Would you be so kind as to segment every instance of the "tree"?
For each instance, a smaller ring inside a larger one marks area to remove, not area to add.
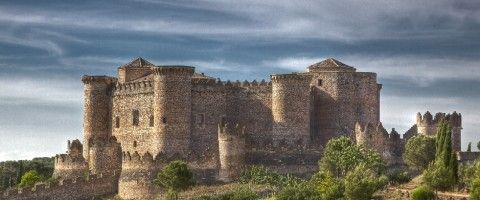
[[[320,197],[319,199],[324,200],[338,199],[342,199],[343,198],[345,189],[344,180],[340,178],[336,178],[328,172],[319,172],[312,176],[312,177],[310,181],[310,184],[314,186],[315,190],[319,193]]]
[[[430,187],[422,185],[414,189],[412,193],[412,199],[415,200],[434,200],[436,199],[435,194]]]
[[[477,144],[477,148],[480,152],[480,140]]]
[[[470,142],[469,141],[467,148],[467,152],[471,152],[471,147],[472,143]]]
[[[346,137],[343,136],[338,138],[330,140],[327,144],[323,154],[322,158],[319,162],[320,170],[331,174],[335,177],[344,177],[348,172],[352,170],[361,163],[365,164],[367,168],[374,170],[375,173],[380,173],[384,170],[385,166],[384,162],[379,154],[372,150],[361,146],[357,146],[353,141]]]
[[[30,187],[35,185],[35,183],[42,181],[43,178],[34,170],[30,170],[21,177],[21,181],[19,185],[19,187],[23,188],[24,187]]]
[[[431,163],[428,167],[424,172],[424,179],[425,183],[435,189],[444,190],[450,189],[457,183],[458,177],[458,165],[455,152],[453,152],[452,147],[452,137],[451,139],[452,130],[450,126],[444,121],[440,122],[440,127],[437,133],[436,151],[435,156],[435,161]]]
[[[386,176],[379,177],[375,172],[368,168],[365,164],[358,165],[353,171],[348,172],[345,178],[345,198],[353,200],[370,200],[375,192],[385,186],[388,182]]]
[[[405,151],[403,155],[403,158],[405,162],[410,168],[418,170],[423,170],[427,168],[429,163],[435,159],[436,145],[437,147],[435,138],[430,137],[422,135],[418,135],[409,139],[405,147]]]
[[[173,161],[168,164],[162,171],[157,174],[157,178],[155,181],[157,184],[170,190],[176,192],[188,189],[189,188],[194,185],[193,176],[192,172],[190,172],[186,163],[182,161]]]

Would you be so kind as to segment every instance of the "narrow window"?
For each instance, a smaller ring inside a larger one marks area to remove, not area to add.
[[[116,116],[115,119],[115,128],[119,128],[120,126],[120,120],[118,116]]]
[[[203,114],[197,114],[196,117],[195,122],[196,120],[197,125],[202,126],[204,125],[205,121],[205,115]]]
[[[318,86],[322,86],[322,79],[318,79],[317,84]]]
[[[150,115],[149,120],[149,126],[152,127],[154,126],[154,116],[152,115]]]
[[[132,114],[133,118],[133,123],[131,123],[135,126],[138,126],[139,124],[139,111],[137,110],[133,110]]]
[[[163,124],[166,124],[167,123],[167,119],[168,118],[164,117],[162,119]]]
[[[134,148],[137,147],[137,141],[135,141],[134,140],[133,145]]]

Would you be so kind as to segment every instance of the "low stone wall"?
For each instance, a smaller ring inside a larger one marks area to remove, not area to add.
[[[34,186],[16,190],[15,188],[8,191],[2,196],[0,194],[0,199],[19,200],[82,200],[114,194],[118,192],[118,173],[113,173],[109,174],[88,175],[88,178],[81,178],[60,180],[58,184],[52,185],[41,183]]]

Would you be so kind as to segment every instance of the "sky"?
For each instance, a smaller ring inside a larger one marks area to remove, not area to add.
[[[462,145],[465,150],[468,142],[473,142],[475,148],[480,138],[480,106],[480,1],[460,0],[432,0],[372,1],[346,0],[323,1],[257,0],[230,1],[224,0],[168,0],[162,1],[146,0],[94,1],[0,1],[0,160],[29,159],[40,156],[50,156],[65,152],[67,140],[82,138],[82,85],[80,78],[83,74],[115,76],[117,67],[141,56],[155,64],[179,64],[195,66],[197,71],[226,80],[254,80],[269,79],[269,74],[302,71],[309,65],[331,57],[354,67],[359,71],[376,72],[383,87],[381,94],[381,120],[387,129],[395,128],[400,134],[412,127],[417,112],[461,112],[463,117]]]

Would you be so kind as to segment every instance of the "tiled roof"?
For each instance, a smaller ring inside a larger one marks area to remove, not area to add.
[[[327,59],[309,66],[308,69],[311,71],[355,71],[355,68],[351,66],[345,64],[333,58],[329,58]]]
[[[139,68],[146,67],[151,68],[149,67],[154,67],[155,65],[144,59],[140,57],[137,58],[129,63],[121,66],[122,68],[125,67]]]

